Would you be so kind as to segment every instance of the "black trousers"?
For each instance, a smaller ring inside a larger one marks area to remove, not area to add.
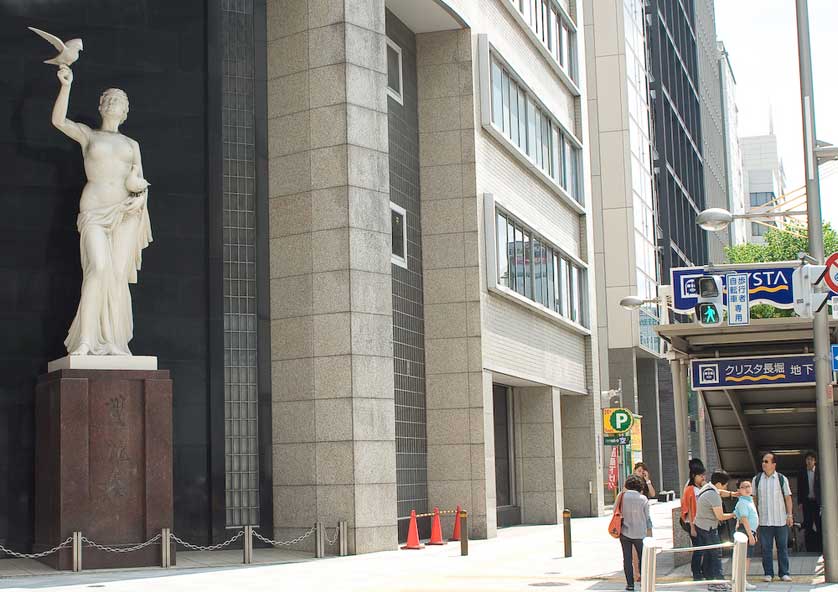
[[[637,554],[639,561],[639,569],[641,569],[642,561],[643,539],[632,539],[621,535],[620,542],[622,547],[624,570],[627,586],[634,587],[634,574],[632,560],[632,548],[636,549]]]
[[[818,552],[822,550],[822,540],[820,506],[816,500],[805,499],[802,501],[803,511],[803,518],[802,527],[806,532],[805,538],[806,550],[810,552]]]

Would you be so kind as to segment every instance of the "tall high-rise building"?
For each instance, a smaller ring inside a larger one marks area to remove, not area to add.
[[[695,4],[694,30],[696,39],[698,66],[698,83],[700,112],[701,154],[704,178],[704,206],[708,208],[729,208],[727,173],[726,167],[724,99],[719,72],[719,54],[716,34],[714,0],[693,0]],[[725,261],[724,249],[732,243],[731,236],[732,229],[730,225],[726,230],[719,232],[707,233],[708,262],[721,263]]]
[[[728,205],[727,209],[735,214],[743,214],[746,210],[746,198],[744,184],[741,141],[738,132],[739,112],[736,100],[736,81],[730,57],[723,43],[718,41],[718,62],[722,101],[723,131],[723,144],[725,151],[725,175],[727,183],[726,188]],[[738,218],[730,226],[731,244],[741,244],[747,241],[747,221]]]
[[[652,173],[652,146],[644,0],[619,0],[615,2],[590,2],[586,35],[587,46],[589,123],[591,142],[591,170],[598,286],[600,365],[603,389],[621,389],[622,400],[608,402],[620,404],[641,415],[642,455],[656,481],[662,472],[660,439],[657,361],[663,353],[661,341],[652,328],[660,322],[661,307],[654,303],[646,304],[635,312],[626,311],[617,304],[622,297],[635,294],[647,299],[655,299],[660,281],[657,239],[657,212]]]
[[[773,125],[769,124],[769,133],[765,135],[742,137],[741,141],[744,190],[746,197],[746,212],[788,209],[786,195],[786,181],[782,160],[779,154],[777,138],[773,131]],[[773,226],[782,225],[783,218],[766,221],[753,221],[746,225],[746,242],[760,244],[764,242],[764,233]]]

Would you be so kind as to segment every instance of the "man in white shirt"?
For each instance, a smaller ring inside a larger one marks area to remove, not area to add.
[[[764,581],[769,582],[773,579],[774,573],[772,556],[774,543],[776,539],[779,576],[782,581],[790,581],[788,549],[789,527],[793,525],[793,510],[791,492],[787,478],[776,470],[776,458],[774,453],[768,452],[763,455],[762,462],[763,471],[753,478],[754,499],[758,510],[760,524],[758,533],[761,544]]]

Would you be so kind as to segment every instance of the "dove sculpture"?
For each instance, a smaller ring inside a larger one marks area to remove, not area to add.
[[[59,52],[57,56],[51,59],[43,61],[44,63],[55,65],[61,67],[68,67],[78,60],[79,56],[79,52],[83,50],[83,44],[82,39],[77,38],[64,42],[56,36],[39,29],[32,27],[27,27],[32,31],[44,39],[50,42]]]
[[[127,190],[131,193],[140,193],[150,186],[149,182],[140,176],[139,167],[136,165],[132,165],[125,184]]]

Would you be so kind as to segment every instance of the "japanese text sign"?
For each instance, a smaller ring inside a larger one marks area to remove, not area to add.
[[[750,316],[748,274],[740,273],[732,273],[726,275],[726,285],[728,316],[728,324],[732,326],[743,325],[748,325],[750,322]]]
[[[810,354],[786,356],[768,356],[748,358],[726,358],[693,360],[691,364],[692,385],[694,390],[751,388],[757,386],[815,385],[814,355]]]

